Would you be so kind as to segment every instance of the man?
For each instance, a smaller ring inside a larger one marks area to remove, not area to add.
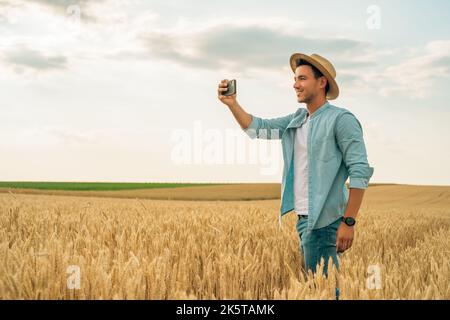
[[[339,90],[336,80],[336,72],[332,64],[326,59],[316,54],[308,55],[296,52],[290,59],[290,65],[294,73],[294,87],[298,103],[306,103],[306,108],[298,108],[296,112],[280,118],[262,119],[246,112],[237,102],[236,95],[224,96],[220,93],[226,90],[227,80],[221,80],[218,90],[219,100],[227,105],[243,130],[252,138],[281,139],[283,152],[284,165],[282,183],[280,216],[279,221],[281,227],[281,216],[293,210],[298,216],[297,228],[304,260],[304,272],[310,270],[314,274],[319,263],[324,259],[324,275],[328,274],[327,263],[330,258],[338,270],[339,264],[337,254],[346,251],[352,246],[356,219],[364,194],[374,170],[368,163],[361,124],[349,110],[332,105],[327,101],[338,98]],[[349,192],[344,184],[349,177]],[[336,294],[338,299],[338,288]]]

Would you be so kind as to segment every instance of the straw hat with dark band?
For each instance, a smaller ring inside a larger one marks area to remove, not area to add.
[[[336,72],[332,64],[328,60],[317,54],[313,54],[310,56],[305,54],[299,53],[294,53],[290,59],[290,64],[293,71],[295,74],[296,65],[298,58],[306,61],[317,68],[327,79],[329,84],[329,90],[326,96],[327,99],[332,100],[337,98],[339,94],[339,90],[336,80],[335,82]]]

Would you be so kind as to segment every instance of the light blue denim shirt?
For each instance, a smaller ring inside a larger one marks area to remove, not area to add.
[[[307,144],[308,152],[308,198],[309,208],[308,230],[317,229],[327,226],[345,214],[349,193],[345,183],[349,177],[349,188],[366,189],[375,169],[369,166],[363,136],[362,126],[355,116],[349,111],[326,102],[311,115],[308,130]],[[281,139],[284,164],[281,188],[281,204],[279,222],[281,227],[282,216],[294,209],[294,195],[293,191],[294,171],[293,161],[295,130],[304,123],[308,110],[300,107],[296,112],[280,118],[264,119],[252,115],[252,123],[244,130],[251,138],[268,139]]]

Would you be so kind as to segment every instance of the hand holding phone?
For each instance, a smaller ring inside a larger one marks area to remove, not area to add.
[[[226,96],[230,96],[234,94],[236,94],[236,80],[234,79],[232,80],[227,82],[227,91],[222,92],[222,95]]]
[[[230,81],[229,82],[226,78],[219,83],[218,90],[218,97],[220,101],[228,106],[232,106],[233,105],[237,102],[236,99],[236,80],[234,79]]]

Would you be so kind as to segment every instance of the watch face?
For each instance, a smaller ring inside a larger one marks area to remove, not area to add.
[[[350,217],[348,217],[344,219],[344,222],[349,226],[353,226],[355,223],[356,222],[354,218]]]

